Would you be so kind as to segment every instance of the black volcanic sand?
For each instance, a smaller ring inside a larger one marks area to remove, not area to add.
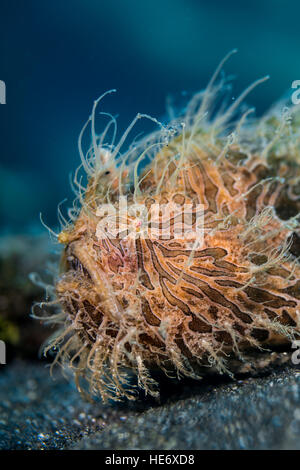
[[[238,380],[209,377],[200,382],[186,381],[176,384],[166,381],[162,383],[160,404],[141,395],[137,402],[110,403],[105,405],[99,401],[92,403],[85,401],[76,390],[72,377],[65,378],[58,367],[51,378],[48,364],[37,360],[39,348],[52,329],[29,317],[32,301],[44,299],[43,289],[29,280],[29,272],[37,272],[45,282],[51,282],[51,261],[57,265],[59,247],[51,244],[47,236],[13,236],[0,238],[0,338],[5,340],[7,347],[7,365],[0,365],[0,449],[276,449],[300,449],[300,367],[292,367],[290,359],[285,367],[269,369],[269,375]]]
[[[227,379],[214,380],[210,378],[201,382],[184,382],[176,386],[165,383],[162,390],[162,399],[160,404],[141,397],[137,402],[111,403],[104,405],[100,402],[89,403],[81,398],[70,378],[63,377],[60,370],[55,370],[52,379],[49,373],[49,368],[42,364],[27,361],[15,360],[12,364],[0,367],[0,449],[186,449],[300,449],[300,368],[287,366],[274,371],[267,376],[234,381]]]

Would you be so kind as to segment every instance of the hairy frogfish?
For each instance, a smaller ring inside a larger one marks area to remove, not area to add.
[[[165,124],[147,115],[138,114],[122,136],[117,139],[116,119],[108,113],[108,124],[98,136],[95,129],[96,113],[106,93],[94,103],[92,113],[79,138],[81,166],[75,174],[73,184],[77,197],[57,241],[64,246],[54,290],[58,311],[52,317],[60,326],[45,349],[57,348],[56,361],[61,361],[74,369],[78,387],[82,389],[81,378],[87,379],[91,393],[100,395],[104,399],[135,398],[138,387],[153,396],[159,396],[159,384],[153,372],[158,371],[175,378],[188,377],[199,379],[207,372],[234,374],[234,363],[247,364],[247,354],[252,351],[270,352],[280,345],[289,348],[300,332],[300,109],[280,102],[259,119],[253,118],[252,109],[241,107],[246,95],[266,78],[254,83],[229,105],[215,105],[225,83],[216,79],[227,56],[219,66],[206,88],[193,96],[180,113]],[[150,134],[127,143],[136,123],[147,118],[155,128]],[[86,154],[83,149],[82,139],[89,126],[91,130],[91,145]],[[86,185],[79,175],[81,170],[86,174]],[[131,375],[137,376],[136,386],[131,383]]]

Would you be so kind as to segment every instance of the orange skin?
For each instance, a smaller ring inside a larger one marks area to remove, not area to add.
[[[76,370],[77,377],[88,376],[92,391],[102,394],[102,398],[124,396],[133,397],[132,390],[127,391],[125,370],[131,369],[137,374],[140,386],[153,395],[157,395],[156,384],[148,372],[158,368],[169,374],[199,377],[202,366],[210,366],[221,372],[230,372],[230,357],[242,359],[244,352],[286,344],[299,335],[300,289],[300,268],[295,255],[295,246],[288,241],[298,233],[276,215],[276,210],[287,197],[286,184],[274,177],[274,170],[266,161],[254,155],[248,157],[232,146],[228,157],[208,154],[194,145],[181,165],[175,161],[166,167],[171,151],[170,147],[162,150],[143,174],[136,201],[143,204],[148,201],[166,203],[202,204],[204,208],[204,241],[191,254],[193,243],[185,239],[131,238],[100,239],[95,235],[100,218],[95,215],[97,204],[105,198],[96,194],[97,181],[91,179],[85,197],[87,209],[83,207],[74,226],[59,234],[59,241],[66,245],[62,261],[62,274],[56,285],[57,296],[66,314],[66,327],[73,337],[61,354],[73,354],[81,347],[80,366]],[[113,202],[117,200],[119,187],[113,169],[107,180]],[[289,169],[282,164],[276,174],[288,174]],[[163,177],[159,195],[155,190]],[[126,181],[127,173],[121,177]]]

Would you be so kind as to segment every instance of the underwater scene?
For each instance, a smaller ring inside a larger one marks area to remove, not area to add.
[[[52,456],[84,450],[99,451],[99,464],[142,468],[148,465],[200,465],[203,450],[300,450],[300,2],[269,0],[242,2],[234,0],[26,0],[0,1],[0,451],[51,451]]]

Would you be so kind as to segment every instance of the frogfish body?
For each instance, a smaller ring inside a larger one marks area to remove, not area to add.
[[[99,393],[103,398],[136,397],[128,378],[132,372],[138,377],[138,385],[154,396],[158,395],[158,385],[151,375],[152,371],[159,370],[170,376],[199,378],[210,369],[231,374],[231,358],[244,362],[248,351],[266,351],[280,345],[289,345],[300,333],[300,241],[299,234],[300,182],[299,111],[291,107],[288,116],[277,106],[261,119],[249,122],[249,111],[234,120],[237,105],[213,116],[208,113],[219,87],[211,82],[206,90],[192,99],[183,115],[167,127],[157,122],[159,130],[131,146],[122,155],[121,150],[132,125],[117,144],[105,144],[103,134],[96,136],[94,129],[96,102],[90,120],[92,127],[92,147],[82,161],[88,177],[86,189],[75,177],[79,207],[71,222],[58,236],[58,240],[65,245],[55,289],[63,326],[47,347],[60,346],[56,357],[74,368],[78,385],[81,377],[87,377],[92,393]],[[142,161],[149,160],[141,173],[137,170]],[[114,209],[115,213],[107,213],[106,207]],[[113,117],[108,126],[115,126]]]

